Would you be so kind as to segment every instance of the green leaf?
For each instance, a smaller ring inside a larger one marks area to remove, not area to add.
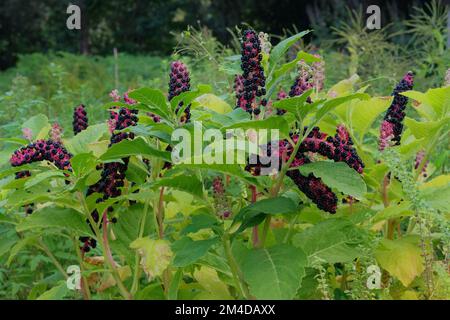
[[[29,236],[19,240],[15,245],[10,248],[10,254],[6,263],[7,266],[9,267],[13,261],[17,254],[28,246],[32,246],[32,245],[36,244],[37,236]]]
[[[217,271],[212,268],[206,266],[202,266],[199,270],[194,270],[194,277],[200,285],[204,290],[198,294],[195,298],[197,300],[231,300],[232,298],[228,290],[227,286],[218,276]]]
[[[172,258],[173,254],[168,241],[166,240],[154,240],[147,237],[137,239],[130,244],[130,248],[136,249],[141,257],[141,265],[148,278],[150,281],[157,277],[162,275],[169,265]]]
[[[402,283],[406,287],[410,285],[412,281],[424,271],[424,260],[421,253],[421,250],[418,245],[418,241],[417,237],[409,236],[402,237],[404,238],[393,240],[385,239],[381,240],[378,247],[375,251],[375,257],[382,268],[388,271],[392,275],[398,278]]]
[[[170,153],[168,152],[159,150],[150,145],[142,138],[139,137],[133,140],[123,140],[120,142],[111,146],[100,158],[102,161],[106,161],[117,160],[128,157],[134,155],[141,155],[145,157],[155,157],[160,158],[166,161],[171,161]]]
[[[45,171],[32,176],[26,181],[24,186],[26,190],[27,189],[28,189],[39,184],[44,181],[48,182],[50,178],[58,177],[63,178],[64,174],[60,171],[52,170],[48,170],[50,171]]]
[[[443,119],[439,121],[434,121],[420,122],[408,117],[406,117],[404,121],[406,126],[411,130],[411,132],[417,139],[433,137],[437,133],[440,128],[449,123],[450,119],[449,118]]]
[[[302,32],[301,32],[292,36],[281,41],[275,46],[272,49],[270,55],[269,61],[271,70],[275,68],[276,65],[292,45],[293,45],[298,41],[304,36],[310,32],[311,31],[307,30]]]
[[[38,115],[32,117],[26,121],[22,124],[22,129],[31,129],[32,136],[32,140],[44,139],[48,134],[51,128],[51,126],[48,120],[47,116],[46,116],[42,114],[38,114]]]
[[[261,200],[251,204],[249,206],[242,208],[233,220],[233,224],[237,224],[240,223],[240,225],[236,232],[237,233],[241,232],[246,229],[253,226],[257,225],[262,222],[262,221],[267,214],[275,215],[276,214],[283,214],[294,213],[298,210],[298,206],[292,199],[285,197],[278,197],[274,198],[270,198]]]
[[[76,155],[70,160],[73,172],[75,176],[80,177],[81,177],[89,173],[96,168],[96,159],[94,155],[93,155],[91,151],[90,153],[81,153]]]
[[[190,233],[194,233],[202,229],[211,228],[218,224],[218,220],[216,218],[209,214],[205,213],[200,213],[202,214],[196,214],[191,216],[191,223],[181,231],[180,235],[186,235]]]
[[[307,113],[311,111],[311,105],[306,103],[308,97],[312,94],[313,90],[311,89],[306,91],[299,96],[286,98],[287,99],[280,100],[273,103],[273,106],[278,109],[283,109],[294,114],[299,114],[300,118],[304,118]]]
[[[404,201],[399,204],[394,204],[380,211],[372,218],[372,223],[376,223],[380,221],[385,220],[402,217],[403,216],[409,216],[413,214],[413,212],[410,208],[412,204],[408,201]]]
[[[213,94],[208,93],[200,96],[195,99],[192,105],[194,107],[203,107],[214,111],[220,114],[225,114],[232,111],[232,109],[230,105],[222,99],[219,97]]]
[[[167,119],[171,118],[170,117],[170,112],[168,108],[167,100],[163,92],[157,89],[147,88],[141,88],[134,90],[129,93],[129,97],[136,100],[141,103],[148,106],[150,111]]]
[[[309,54],[303,51],[299,51],[301,52],[298,52],[296,58],[293,60],[284,64],[274,72],[274,77],[275,79],[279,77],[297,66],[297,64],[300,60],[304,60],[307,63],[311,63],[320,61],[320,59],[311,54]],[[269,86],[267,87],[270,87],[270,83]]]
[[[168,296],[167,299],[170,300],[177,300],[178,296],[178,290],[181,283],[183,279],[183,270],[182,268],[178,268],[174,276],[171,281],[168,292]]]
[[[450,87],[444,87],[442,88],[436,88],[430,89],[425,93],[420,92],[411,90],[412,91],[403,92],[402,95],[406,96],[415,100],[423,104],[418,107],[418,111],[422,108],[426,108],[425,112],[430,118],[435,120],[440,119],[446,116],[450,109]],[[432,107],[430,109],[426,107]]]
[[[352,126],[354,132],[358,134],[361,141],[367,132],[374,122],[379,115],[385,111],[390,106],[391,98],[387,99],[385,98],[375,97],[368,100],[356,101],[352,108],[351,118],[351,122]]]
[[[357,199],[362,199],[367,190],[366,184],[360,175],[346,164],[342,162],[319,161],[304,165],[298,168],[302,174],[307,176],[311,173],[316,177],[321,178],[325,184]]]
[[[184,106],[188,106],[190,104],[196,99],[202,95],[204,94],[211,93],[212,89],[210,85],[198,84],[197,89],[184,92],[173,98],[170,102],[172,109],[175,109],[182,101]]]
[[[172,244],[172,249],[175,255],[173,261],[173,267],[184,267],[193,264],[205,255],[213,245],[217,244],[219,239],[217,237],[211,239],[194,241],[190,238],[186,236],[177,241]]]
[[[84,235],[91,235],[92,233],[85,220],[86,218],[76,210],[67,208],[55,207],[45,207],[38,210],[18,224],[16,228],[18,232],[39,228],[45,229],[46,228],[55,228],[71,230]]]
[[[181,175],[174,176],[164,177],[154,182],[151,186],[154,188],[162,187],[162,186],[171,188],[187,192],[199,198],[203,198],[203,183],[195,176]]]
[[[274,247],[254,250],[249,250],[242,259],[241,266],[244,278],[249,285],[250,292],[258,299],[281,299],[285,300],[289,299],[293,299],[297,291],[301,285],[301,281],[305,274],[305,267],[307,263],[307,259],[305,254],[301,249],[288,245],[279,245]]]
[[[322,103],[317,104],[317,111],[314,116],[310,124],[310,128],[314,126],[321,121],[323,117],[328,114],[332,111],[337,107],[352,100],[357,99],[366,100],[370,98],[369,94],[363,93],[356,93],[343,96],[332,99],[327,100]]]
[[[90,149],[89,145],[97,141],[104,135],[108,132],[108,126],[104,123],[102,124],[90,125],[84,130],[79,133],[75,136],[71,138],[64,141],[64,143],[67,148],[71,153],[76,154],[81,153],[85,153],[89,151],[95,151]]]
[[[222,127],[223,130],[239,128],[245,130],[249,129],[253,129],[257,130],[264,129],[270,130],[271,129],[278,129],[283,136],[288,136],[289,132],[289,126],[287,122],[284,117],[278,116],[274,116],[263,120],[249,121],[245,121],[233,124],[229,126]]]
[[[364,243],[365,239],[364,233],[348,220],[340,218],[331,218],[318,223],[302,232],[295,235],[292,240],[294,245],[303,249],[309,258],[310,263],[316,259],[330,263],[345,262],[351,262],[363,253],[356,246]]]
[[[61,300],[68,294],[69,290],[65,281],[61,281],[58,285],[45,292],[36,299],[38,300]]]

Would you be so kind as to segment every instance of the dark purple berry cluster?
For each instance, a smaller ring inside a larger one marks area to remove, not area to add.
[[[244,92],[244,79],[242,75],[235,75],[233,88],[235,93],[236,100],[239,101],[239,99],[243,96]]]
[[[391,144],[398,145],[400,144],[401,136],[403,128],[403,120],[405,116],[405,110],[408,100],[406,96],[401,95],[401,93],[413,89],[413,80],[414,74],[410,70],[397,85],[392,92],[393,100],[385,115],[380,128],[379,149],[382,151]]]
[[[33,162],[42,161],[46,160],[51,162],[58,168],[62,170],[67,170],[71,171],[71,167],[70,160],[72,156],[61,144],[52,140],[39,140],[15,151],[11,157],[10,162],[12,166],[20,166],[24,164],[28,164]]]
[[[338,200],[336,195],[334,193],[328,186],[323,183],[321,179],[317,178],[312,174],[310,174],[307,176],[302,175],[299,170],[292,170],[287,172],[287,176],[290,177],[297,186],[312,202],[316,204],[318,208],[324,211],[331,213],[335,213],[337,208],[337,204]],[[304,162],[306,163],[310,161],[309,160]]]
[[[168,96],[169,101],[174,97],[182,93],[190,90],[190,79],[188,70],[185,64],[180,61],[175,61],[171,63],[171,68],[169,86],[169,98]]]
[[[352,140],[344,126],[338,126],[334,138],[320,131],[319,127],[314,127],[308,135],[304,138],[294,159],[290,166],[294,170],[289,170],[287,174],[305,195],[322,210],[332,213],[336,213],[337,202],[337,198],[330,188],[323,183],[320,179],[315,177],[311,174],[306,177],[301,174],[298,170],[294,169],[311,162],[310,157],[311,154],[318,154],[337,162],[344,162],[350,167],[359,173],[363,172],[364,165],[353,146]],[[261,157],[270,157],[274,151],[269,142],[266,154],[257,155],[256,164],[247,164],[246,170],[256,176],[260,175],[262,167],[270,167],[270,164],[263,165],[266,161],[261,161]],[[280,165],[288,161],[295,147],[285,139],[274,143],[278,143],[277,155],[280,161]],[[297,134],[291,134],[291,139],[296,144],[300,136]],[[308,128],[304,128],[305,133]]]
[[[243,71],[242,77],[243,79],[243,91],[237,100],[237,108],[241,108],[246,111],[258,115],[260,112],[260,103],[256,100],[260,97],[265,96],[266,92],[265,87],[265,81],[266,81],[263,68],[261,64],[262,57],[260,41],[255,31],[251,30],[245,30],[242,39],[242,46],[241,67]]]
[[[333,137],[329,136],[325,133],[321,132],[318,127],[314,127],[307,137],[306,136],[300,145],[299,152],[303,153],[308,152],[317,153],[328,158],[329,159],[338,162],[345,162],[350,167],[359,173],[363,172],[364,165],[353,146],[353,143],[344,126],[338,126],[336,135]],[[294,135],[292,138],[295,143],[298,139],[298,135]]]
[[[125,173],[128,168],[129,158],[122,158],[123,163],[116,162],[106,163],[102,166],[101,179],[95,184],[89,187],[87,194],[88,195],[95,193],[102,194],[102,197],[97,199],[96,202],[99,203],[111,198],[117,197],[121,195],[121,189],[125,183]],[[125,139],[134,139],[134,132],[114,132],[128,127],[136,125],[138,120],[137,115],[138,111],[133,109],[121,108],[117,112],[112,110],[111,114],[114,116],[115,122],[114,130],[111,136],[109,147]],[[95,240],[88,237],[80,237],[80,241],[83,243],[81,250],[88,253],[90,247],[95,248],[96,243]],[[95,210],[90,214],[95,222],[99,222],[100,217],[98,212]],[[107,212],[112,212],[114,207],[109,207]],[[89,219],[86,223],[90,224]]]
[[[20,179],[24,178],[29,177],[31,176],[31,172],[27,170],[23,170],[25,171],[20,171],[15,174],[15,179]],[[34,205],[35,204],[31,203],[24,206],[24,207],[26,214],[30,215],[31,214],[33,213],[33,209]]]
[[[282,100],[288,97],[288,95],[283,89],[279,89],[281,90],[277,93],[277,101]],[[277,109],[276,114],[278,115],[282,115],[286,113],[286,110],[282,109]]]
[[[87,113],[83,104],[78,105],[74,110],[73,119],[73,130],[75,135],[86,129],[88,126],[88,122]]]
[[[231,216],[231,212],[228,201],[225,194],[225,188],[221,177],[215,177],[212,184],[213,192],[213,197],[216,210],[216,211],[220,218],[225,219],[229,218]]]
[[[183,92],[190,91],[190,81],[189,72],[185,64],[180,61],[175,61],[171,63],[171,68],[169,84],[169,95],[168,97],[169,101]],[[191,117],[190,108],[190,104],[185,108],[183,108],[183,104],[181,101],[176,108],[175,112],[180,118],[180,123],[184,124],[190,121],[190,115]],[[180,116],[179,113],[181,109],[184,109]]]

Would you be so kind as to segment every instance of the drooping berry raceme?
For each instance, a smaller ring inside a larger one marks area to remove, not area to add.
[[[190,79],[188,70],[185,64],[180,61],[175,61],[171,63],[171,68],[169,84],[169,95],[168,97],[169,101],[183,92],[190,91]],[[175,112],[180,118],[181,125],[190,121],[190,104],[185,109],[181,101],[176,108]],[[179,112],[184,108],[183,113],[179,116]]]
[[[15,151],[10,158],[10,162],[13,167],[21,166],[22,165],[45,160],[53,163],[58,169],[72,171],[70,161],[72,156],[62,145],[61,143],[50,140],[39,140]],[[19,179],[31,176],[31,172],[27,170],[16,172],[15,178]],[[27,214],[31,214],[33,211],[33,203],[24,206]]]
[[[350,167],[359,173],[363,172],[364,165],[353,146],[353,142],[344,126],[338,126],[334,137],[330,136],[320,131],[318,127],[314,127],[308,135],[301,143],[287,174],[305,195],[322,210],[332,213],[336,213],[337,202],[337,198],[330,188],[323,183],[320,179],[315,177],[311,174],[306,177],[301,174],[297,168],[307,163],[311,162],[310,156],[315,155],[320,155],[337,162],[344,162]],[[282,164],[287,162],[291,156],[295,147],[285,139],[280,141],[270,143],[267,149],[267,154],[258,155],[256,164],[248,164],[245,169],[254,175],[260,175],[262,168],[269,166],[263,165],[259,158],[271,156],[271,144],[278,143],[277,157],[279,157],[280,169]],[[291,134],[291,140],[296,144],[299,138],[298,134]],[[304,128],[304,133],[306,133],[307,128]]]
[[[75,135],[86,129],[88,126],[88,120],[87,115],[84,104],[81,104],[74,109],[73,120],[73,130]]]
[[[10,162],[13,167],[20,166],[24,164],[28,164],[33,162],[42,161],[46,160],[53,163],[58,169],[71,171],[71,167],[70,160],[72,156],[60,143],[54,141],[49,139],[50,140],[39,140],[21,148],[15,151],[11,157]]]
[[[260,112],[260,103],[259,98],[266,94],[265,85],[265,81],[266,81],[263,68],[261,64],[262,57],[260,41],[254,30],[245,30],[242,39],[242,48],[241,67],[243,71],[242,77],[243,77],[244,90],[242,95],[237,100],[236,108],[241,108],[246,111],[258,115]]]
[[[306,64],[304,60],[300,60],[298,63],[299,74],[296,79],[290,90],[289,95],[291,97],[298,96],[302,94],[306,91],[314,87],[313,69],[307,64]],[[308,96],[308,101],[310,104],[311,100]]]
[[[101,180],[88,188],[87,195],[90,195],[97,192],[103,196],[95,201],[99,203],[111,198],[119,197],[122,193],[121,189],[125,184],[125,174],[128,168],[129,157],[127,157],[122,159],[123,163],[118,162],[104,163],[101,175]],[[134,139],[134,132],[115,132],[137,124],[138,119],[137,116],[138,111],[133,109],[123,108],[119,108],[118,112],[112,111],[117,114],[117,121],[115,121],[115,127],[110,139],[109,147],[126,139]],[[96,244],[95,239],[88,237],[80,237],[79,239],[82,243],[81,250],[85,252],[89,251],[90,247],[95,248]],[[100,221],[101,217],[95,209],[91,214],[92,219],[97,223]],[[107,209],[108,213],[113,211],[113,207],[108,207]],[[89,218],[85,221],[90,225]]]
[[[408,72],[394,89],[392,94],[393,100],[385,115],[380,128],[379,149],[381,151],[391,144],[398,145],[400,144],[401,136],[403,128],[403,120],[405,116],[405,110],[408,100],[406,96],[400,94],[406,91],[413,89],[413,72]]]
[[[221,177],[215,177],[212,184],[214,204],[216,209],[216,211],[220,218],[225,219],[229,218],[231,215],[231,211],[227,198],[226,198],[224,185]]]

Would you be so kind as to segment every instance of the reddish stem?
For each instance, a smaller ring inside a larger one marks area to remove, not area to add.
[[[252,230],[252,239],[253,245],[254,247],[258,247],[260,241],[259,240],[258,226],[254,226]],[[256,186],[252,185],[250,186],[251,192],[251,202],[254,203],[256,202],[257,198],[257,193]]]

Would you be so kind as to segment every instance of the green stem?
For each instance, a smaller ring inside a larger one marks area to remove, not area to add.
[[[83,263],[83,259],[81,251],[79,246],[78,245],[78,240],[79,239],[75,238],[74,243],[75,249],[77,256],[78,261],[80,266],[82,282],[81,287],[82,292],[85,300],[89,300],[91,299],[91,295],[90,291],[89,284],[85,275],[84,274],[85,269],[84,268]]]
[[[110,249],[108,237],[108,228],[107,213],[106,209],[103,214],[103,238],[102,236],[105,261],[106,261],[112,272],[112,274],[121,293],[124,298],[128,300],[132,300],[132,295],[128,291],[121,280],[118,272],[116,268],[116,263],[112,257],[112,253]]]
[[[61,273],[67,280],[69,278],[67,274],[64,269],[53,254],[51,252],[47,246],[43,241],[44,240],[40,239],[38,241],[39,247],[41,250],[45,252],[55,266]]]
[[[229,234],[225,232],[222,239],[225,252],[230,269],[237,289],[242,297],[246,299],[250,299],[250,294],[238,265],[232,253],[230,242]]]
[[[132,285],[131,290],[131,294],[134,295],[139,289],[139,279],[141,274],[139,266],[139,262],[140,258],[139,253],[136,252],[135,257],[135,267]],[[148,215],[149,205],[148,201],[146,201],[144,206],[144,210],[142,218],[140,222],[140,227],[139,234],[138,238],[142,238],[144,233],[146,220]]]

